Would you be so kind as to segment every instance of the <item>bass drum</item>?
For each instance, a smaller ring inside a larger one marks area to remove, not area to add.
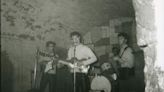
[[[91,88],[92,90],[101,91],[103,90],[105,92],[111,92],[112,87],[111,86],[111,82],[105,77],[101,75],[100,76],[96,76],[92,79],[91,84]]]

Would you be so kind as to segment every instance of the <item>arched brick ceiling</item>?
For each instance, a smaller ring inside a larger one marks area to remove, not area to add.
[[[9,26],[16,26],[15,29],[11,28],[12,30],[17,32],[18,33],[27,33],[31,34],[38,32],[42,32],[46,31],[46,32],[58,30],[63,30],[68,31],[68,33],[72,31],[80,31],[81,33],[85,33],[95,26],[108,25],[109,20],[114,18],[123,17],[134,17],[134,12],[132,4],[132,0],[2,0],[1,7],[2,5],[2,13],[3,29],[7,29],[7,31],[10,31]],[[8,22],[10,23],[6,23],[6,21]]]
[[[62,0],[60,1],[52,0],[55,1],[62,4],[60,5],[64,5],[66,10],[67,12],[67,10],[71,12],[70,15],[73,18],[67,22],[73,24],[74,28],[84,33],[94,26],[104,25],[108,25],[109,20],[114,18],[123,17],[134,17],[134,10],[132,4],[132,0]],[[64,13],[66,13],[65,11]],[[67,13],[69,13],[68,11]],[[67,16],[69,16],[68,14]],[[64,2],[66,3],[63,3]]]

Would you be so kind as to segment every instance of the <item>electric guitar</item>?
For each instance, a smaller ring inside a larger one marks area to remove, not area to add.
[[[53,70],[57,62],[57,57],[55,55],[51,55],[43,52],[39,52],[40,55],[46,57],[50,58],[49,59],[48,61],[43,61],[40,63],[42,70],[42,71],[47,72],[50,70]]]
[[[88,71],[90,67],[91,66],[87,66],[83,65],[79,66],[77,64],[78,62],[86,60],[87,59],[84,59],[80,60],[76,60],[76,62],[72,63],[74,62],[69,62],[73,60],[68,61],[64,60],[58,60],[58,63],[60,63],[68,66],[73,69],[77,69],[82,73],[88,73]]]

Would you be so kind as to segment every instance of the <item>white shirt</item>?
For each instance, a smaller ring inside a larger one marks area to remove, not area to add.
[[[132,49],[130,47],[127,47],[127,45],[122,46],[121,50],[120,51],[119,55],[120,55],[121,59],[122,59],[122,62],[121,62],[121,67],[127,67],[127,68],[131,68],[134,67],[134,56],[132,52]],[[127,48],[126,47],[127,47]],[[125,48],[126,48],[126,49]],[[124,50],[125,49],[125,50]]]
[[[79,45],[70,47],[68,51],[68,56],[67,60],[70,60],[75,57],[79,60],[84,59],[88,59],[86,60],[81,62],[86,66],[89,65],[95,62],[96,62],[97,59],[95,55],[90,48],[84,45],[80,44]],[[75,71],[79,72],[79,70],[77,70]]]

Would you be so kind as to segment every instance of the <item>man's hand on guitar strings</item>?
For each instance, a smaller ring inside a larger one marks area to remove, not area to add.
[[[83,62],[78,62],[77,65],[79,67],[84,66]]]

